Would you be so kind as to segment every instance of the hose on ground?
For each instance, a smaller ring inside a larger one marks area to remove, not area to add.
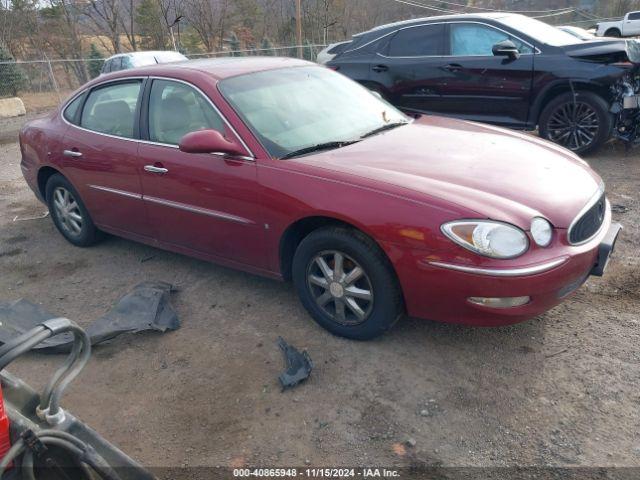
[[[67,359],[72,359],[67,368],[67,361],[59,370],[45,388],[41,400],[41,408],[49,408],[50,414],[57,414],[59,409],[59,401],[64,391],[68,386],[80,373],[84,368],[89,360],[91,355],[91,344],[90,339],[86,332],[74,323],[68,330],[74,334],[74,345],[71,353]]]
[[[78,376],[89,360],[91,353],[91,342],[86,332],[73,322],[67,319],[52,319],[10,340],[0,348],[0,370],[4,368],[17,358],[48,338],[68,332],[73,334],[74,340],[72,349],[65,361],[56,371],[45,387],[41,396],[39,409],[46,414],[47,420],[60,412],[64,418],[59,406],[60,398],[70,383]],[[76,437],[65,431],[52,429],[46,429],[32,434],[44,445],[61,448],[73,457],[80,468],[87,474],[89,466],[103,480],[119,480],[119,476],[109,464],[91,447]],[[28,480],[35,479],[34,466],[34,452],[26,446],[25,440],[21,438],[9,450],[0,462],[0,478],[10,463],[23,453],[22,464],[23,472]]]
[[[55,415],[59,413],[59,402],[64,391],[82,370],[90,358],[91,350],[90,339],[84,330],[68,319],[53,319],[35,327],[11,340],[0,348],[0,370],[4,368],[17,358],[45,340],[56,335],[69,332],[73,334],[74,340],[72,349],[65,361],[58,369],[45,387],[41,396],[39,409],[50,415]]]
[[[18,357],[31,350],[35,346],[51,336],[51,332],[45,329],[37,333],[16,346],[1,357],[0,358],[0,369],[4,369],[9,364]]]
[[[23,333],[18,336],[13,338],[0,347],[0,357],[4,356],[8,352],[17,346],[41,331],[45,330],[45,327],[43,325],[39,325],[28,331]]]
[[[118,474],[89,446],[77,438],[67,432],[56,430],[43,430],[36,433],[35,434],[39,441],[46,446],[54,446],[62,449],[71,455],[78,463],[79,467],[87,474],[86,465],[90,467],[101,478],[105,480],[120,480]],[[19,455],[23,454],[22,465],[22,472],[26,478],[35,480],[33,452],[27,448],[23,439],[19,439],[10,449],[0,463],[0,477],[3,475],[8,465],[16,459]]]

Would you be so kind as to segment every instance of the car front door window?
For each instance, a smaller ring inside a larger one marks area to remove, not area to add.
[[[182,137],[188,133],[204,129],[213,129],[225,134],[224,121],[211,104],[198,92],[190,86],[182,83],[166,80],[154,80],[151,90],[149,104],[149,139],[153,142],[172,145],[178,145]]]
[[[521,54],[533,53],[532,47],[520,40],[500,30],[482,24],[464,23],[459,24],[452,24],[450,27],[450,48],[452,56],[493,56],[493,46],[498,43],[507,40],[512,41],[516,46]]]

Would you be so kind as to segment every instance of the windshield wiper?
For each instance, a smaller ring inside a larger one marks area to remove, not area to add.
[[[279,159],[288,159],[299,156],[319,151],[326,150],[341,148],[345,146],[353,144],[358,142],[361,140],[347,140],[343,141],[335,141],[327,142],[308,147],[303,148],[286,154]]]
[[[394,128],[411,123],[406,121],[405,121],[402,121],[398,122],[390,123],[375,129],[361,136],[360,138],[363,139]]]

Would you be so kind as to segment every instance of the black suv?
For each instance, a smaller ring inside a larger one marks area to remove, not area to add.
[[[640,62],[640,48],[638,42],[613,39],[579,40],[571,35],[542,22],[522,15],[490,13],[423,18],[381,26],[356,36],[327,65],[372,89],[405,111],[419,113],[434,113],[519,129],[534,130],[538,128],[541,136],[579,153],[586,153],[599,147],[613,135],[631,143],[636,140],[640,83],[635,62]]]

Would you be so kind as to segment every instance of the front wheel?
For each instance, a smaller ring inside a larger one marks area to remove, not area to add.
[[[603,98],[593,92],[579,92],[575,94],[569,92],[552,99],[541,113],[539,121],[539,130],[542,137],[567,148],[578,154],[585,154],[595,151],[610,138],[613,122],[612,116],[609,112],[609,105]]]
[[[296,250],[293,262],[293,278],[295,287],[304,306],[318,324],[336,335],[352,339],[365,340],[379,336],[391,328],[401,316],[404,310],[400,288],[391,264],[379,247],[366,236],[357,231],[339,227],[320,229],[305,237]]]

